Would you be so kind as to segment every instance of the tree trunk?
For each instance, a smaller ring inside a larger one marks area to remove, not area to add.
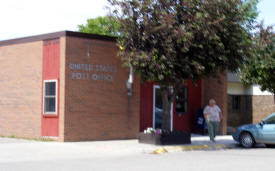
[[[170,97],[170,92],[169,87],[165,86],[164,86],[162,87],[161,87],[162,103],[163,108],[162,125],[162,129],[165,130],[170,131],[171,125],[170,119],[171,115],[170,117],[171,105],[170,99],[169,95]]]

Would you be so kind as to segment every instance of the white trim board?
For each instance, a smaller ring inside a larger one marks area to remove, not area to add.
[[[245,86],[241,83],[229,83],[228,81],[227,86],[227,94],[234,95],[274,95],[271,92],[267,91],[261,91],[261,90],[259,85],[255,85]]]

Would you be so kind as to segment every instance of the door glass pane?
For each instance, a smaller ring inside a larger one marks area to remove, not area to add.
[[[161,129],[162,127],[162,118],[163,112],[162,101],[161,92],[159,88],[155,88],[155,102],[154,106],[155,110],[154,116],[155,114],[155,129],[159,129],[157,128]]]
[[[56,94],[56,82],[46,82],[45,85],[45,95],[48,96],[55,96]]]
[[[176,113],[180,114],[187,113],[188,111],[188,88],[184,87],[186,88],[183,88],[179,91],[177,96],[176,97],[175,109]]]

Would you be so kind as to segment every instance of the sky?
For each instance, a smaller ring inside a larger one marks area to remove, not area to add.
[[[73,31],[77,31],[77,24],[84,24],[88,18],[93,18],[99,16],[103,16],[107,14],[109,10],[106,10],[107,0],[1,0],[0,5],[0,40],[4,40],[40,34],[53,32],[67,30]],[[275,24],[275,0],[261,0],[258,7],[260,12],[258,19],[260,21],[264,19],[266,25]]]

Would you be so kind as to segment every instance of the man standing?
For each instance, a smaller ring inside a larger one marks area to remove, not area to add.
[[[204,109],[204,116],[207,123],[209,136],[211,142],[215,142],[215,138],[218,132],[219,128],[219,124],[222,119],[222,114],[221,109],[217,106],[215,101],[214,99],[210,99],[209,101],[209,105],[207,105]]]

